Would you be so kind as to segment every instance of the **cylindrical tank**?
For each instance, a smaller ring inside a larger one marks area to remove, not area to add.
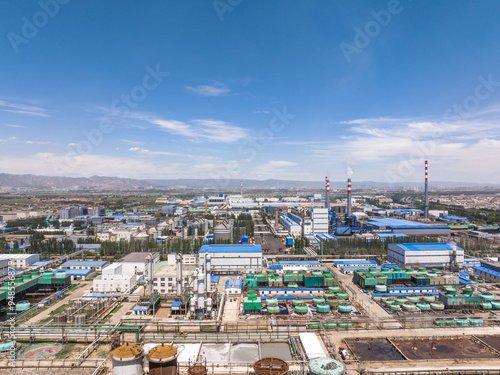
[[[113,368],[113,375],[143,375],[143,349],[138,345],[131,345],[127,344],[119,347],[112,352]]]
[[[375,285],[375,291],[378,292],[386,292],[387,290],[387,286],[385,285]]]
[[[349,296],[348,293],[344,292],[341,292],[337,294],[337,297],[343,299],[347,300]]]
[[[74,312],[74,308],[70,306],[68,307],[66,307],[64,311],[65,311],[65,315],[68,317],[72,315]]]
[[[465,296],[469,296],[473,295],[473,290],[469,289],[464,289],[463,288],[462,293]]]
[[[396,303],[395,302],[395,301],[391,299],[387,299],[385,302],[386,306],[390,306]]]
[[[20,312],[28,310],[30,307],[30,303],[27,301],[21,301],[15,305],[15,308],[16,312]]]
[[[198,276],[198,293],[200,294],[204,294],[205,292],[205,279],[203,273],[200,273]]]
[[[289,369],[289,365],[284,361],[280,359],[276,358],[263,358],[258,361],[254,363],[253,368],[256,375],[283,375],[287,374]]]
[[[483,309],[487,310],[491,310],[492,308],[492,304],[489,302],[485,302],[487,301],[483,302],[481,303],[483,304],[481,304],[483,308]]]
[[[441,311],[445,309],[445,305],[441,302],[432,302],[434,303],[430,303],[431,310],[432,309],[437,311]]]
[[[198,297],[194,296],[190,299],[190,309],[191,313],[194,313],[196,309],[196,306],[197,298]]]
[[[418,309],[414,304],[408,303],[406,303],[402,305],[403,310],[408,311],[417,311]]]
[[[56,272],[55,277],[58,278],[65,278],[67,275],[65,271],[58,271],[60,272]]]
[[[174,346],[162,344],[157,346],[150,350],[147,356],[149,363],[149,375],[177,375],[177,350]]]
[[[492,307],[496,310],[500,310],[500,302],[496,301],[491,301],[491,303]]]
[[[315,306],[321,303],[324,303],[325,301],[325,299],[320,297],[315,297],[313,300],[313,305],[315,305]]]
[[[336,286],[331,286],[327,289],[331,292],[336,293],[340,292],[340,287]]]
[[[76,310],[80,309],[83,305],[83,301],[79,300],[77,300],[76,302],[75,300],[74,306],[75,310]]]
[[[307,313],[308,309],[307,305],[303,304],[298,304],[300,305],[296,305],[295,308],[296,313],[300,314],[304,314]]]
[[[352,310],[352,305],[348,304],[342,304],[338,306],[338,311],[341,313],[350,313]]]
[[[419,309],[423,311],[427,311],[430,310],[430,304],[426,303],[422,303],[420,302],[415,305],[419,308]]]
[[[121,334],[117,332],[115,333],[113,333],[110,337],[110,342],[112,349],[115,349],[119,347],[120,345],[121,338]]]
[[[434,302],[435,300],[435,296],[433,295],[423,295],[422,300],[425,302]]]
[[[85,324],[87,320],[86,315],[87,314],[78,314],[74,315],[74,320],[75,324]]]
[[[457,290],[453,288],[449,288],[446,293],[449,296],[456,296],[457,294]]]
[[[274,297],[270,297],[266,299],[266,305],[277,305],[278,303],[278,299]]]
[[[298,288],[298,284],[296,283],[289,283],[287,287],[290,288]]]
[[[328,304],[324,303],[321,303],[316,306],[316,308],[318,313],[328,313],[330,310],[330,306]]]
[[[268,305],[267,308],[267,312],[270,314],[278,314],[280,310],[279,306],[277,305]]]
[[[490,294],[482,294],[481,297],[482,300],[489,301],[493,301],[494,299],[494,295]]]
[[[15,284],[22,284],[23,282],[23,277],[21,276],[17,277],[15,277],[15,281],[14,279]]]
[[[391,304],[390,307],[391,311],[400,311],[401,309],[401,305],[394,303],[395,304]]]
[[[330,298],[326,300],[326,302],[332,309],[336,307],[340,304],[344,302],[344,300],[334,298]]]
[[[345,373],[346,369],[344,364],[336,360],[328,358],[315,358],[310,361],[308,366],[311,374],[314,375],[341,375]]]
[[[57,313],[59,314],[55,314],[53,320],[54,318],[54,323],[65,323],[67,322],[67,318],[65,314],[63,313]]]
[[[31,279],[31,275],[29,274],[27,275],[23,275],[23,281],[27,281]]]
[[[407,299],[402,297],[397,297],[399,298],[395,298],[397,299],[395,300],[398,305],[403,305],[403,304],[408,302],[408,300]]]
[[[42,276],[42,278],[46,279],[54,277],[53,276],[53,272],[44,272]]]
[[[296,306],[296,305],[300,304],[304,304],[304,302],[303,298],[299,297],[294,297],[296,298],[292,299],[292,305]]]
[[[207,298],[205,301],[205,307],[207,312],[210,313],[212,310],[212,306],[213,302],[212,298]]]
[[[324,292],[323,297],[326,299],[330,298],[334,298],[335,297],[335,293],[327,291],[328,292]]]
[[[406,297],[408,301],[408,302],[413,303],[417,303],[419,300],[420,299],[419,296],[410,295]]]

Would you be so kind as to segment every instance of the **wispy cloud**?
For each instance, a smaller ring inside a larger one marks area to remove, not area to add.
[[[179,154],[171,152],[163,151],[152,151],[148,149],[145,149],[137,147],[131,147],[130,146],[129,151],[139,152],[144,154],[153,155],[159,155],[174,156],[178,156]]]
[[[43,117],[51,117],[47,114],[45,109],[37,106],[28,105],[17,103],[9,102],[4,100],[0,100],[0,111],[26,115],[38,116]]]
[[[16,140],[16,137],[8,137],[10,138],[6,138],[4,139],[0,138],[0,143],[4,143],[14,141]]]
[[[197,94],[205,96],[222,96],[227,94],[231,91],[230,90],[227,86],[222,83],[216,81],[214,85],[207,85],[189,86],[185,86],[186,89]]]
[[[41,145],[55,145],[55,143],[48,141],[27,141],[24,143],[28,144]]]
[[[11,124],[6,124],[7,127],[18,128],[25,128],[27,127],[23,125]]]

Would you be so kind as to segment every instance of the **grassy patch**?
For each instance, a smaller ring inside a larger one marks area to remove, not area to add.
[[[81,344],[74,343],[70,343],[65,345],[63,349],[55,355],[55,359],[64,359],[73,358],[75,353],[80,351],[82,346]]]

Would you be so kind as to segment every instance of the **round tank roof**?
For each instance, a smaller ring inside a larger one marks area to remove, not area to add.
[[[177,355],[177,350],[174,346],[161,344],[157,346],[150,350],[147,356],[148,360],[152,362],[158,363],[163,362],[167,362],[171,361],[175,359]]]
[[[264,358],[254,363],[253,367],[256,374],[261,375],[283,375],[287,373],[289,369],[288,364],[284,361],[280,359],[276,358]]]
[[[310,371],[314,374],[319,375],[340,375],[344,373],[346,369],[344,364],[340,362],[333,359],[327,358],[317,358],[310,361],[309,366]]]
[[[121,346],[114,350],[112,354],[113,358],[113,360],[118,361],[131,361],[135,360],[142,355],[143,351],[142,347],[139,345],[131,344],[133,345],[126,344]]]
[[[190,367],[188,370],[188,374],[191,375],[206,375],[208,371],[206,366],[198,365],[197,365]]]

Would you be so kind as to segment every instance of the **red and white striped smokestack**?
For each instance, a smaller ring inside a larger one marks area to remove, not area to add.
[[[327,175],[325,178],[325,208],[329,209],[330,207],[330,183]]]
[[[351,216],[351,182],[351,178],[348,178],[347,196],[347,216]]]
[[[428,162],[429,161],[425,160],[425,183],[424,202],[424,215],[425,219],[429,219],[429,211],[428,192]]]

